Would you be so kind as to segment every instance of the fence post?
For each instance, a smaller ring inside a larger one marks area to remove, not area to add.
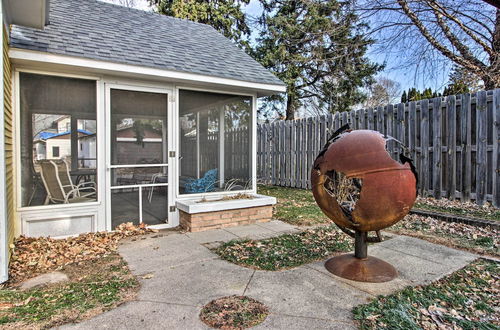
[[[421,120],[420,124],[421,146],[421,168],[419,169],[421,181],[420,194],[424,195],[428,195],[429,185],[429,160],[428,162],[429,154],[429,100],[425,99],[425,100],[420,101],[421,109]]]
[[[433,176],[432,180],[433,184],[433,192],[434,198],[441,199],[441,182],[442,160],[442,142],[441,131],[442,127],[441,118],[441,98],[437,97],[432,100],[433,102],[433,159],[432,170]]]
[[[447,198],[455,198],[456,190],[456,99],[454,95],[452,95],[447,97],[447,140],[447,168],[448,172],[446,184],[447,190]]]
[[[493,100],[492,104],[493,118],[493,134],[492,139],[493,144],[492,165],[493,174],[492,179],[492,204],[496,207],[500,207],[500,150],[499,146],[500,142],[500,89],[493,90]]]
[[[476,204],[483,205],[486,193],[486,172],[487,150],[487,116],[486,91],[481,91],[477,93],[476,108]]]

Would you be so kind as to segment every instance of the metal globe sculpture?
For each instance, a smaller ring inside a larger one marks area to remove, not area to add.
[[[415,201],[417,192],[417,177],[412,161],[401,153],[398,161],[394,160],[386,149],[387,141],[401,142],[371,130],[352,130],[346,125],[333,134],[315,160],[311,173],[312,191],[317,204],[321,209],[341,230],[355,239],[355,253],[335,257],[328,260],[324,266],[333,274],[352,280],[366,282],[385,282],[397,277],[397,272],[393,266],[382,260],[367,255],[367,243],[381,241],[380,230],[393,225],[407,215]],[[369,231],[375,231],[377,236],[368,236]]]

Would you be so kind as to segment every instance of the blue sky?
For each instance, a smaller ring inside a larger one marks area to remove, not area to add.
[[[400,83],[402,91],[412,87],[422,90],[425,88],[430,87],[434,90],[439,90],[445,87],[448,78],[448,71],[445,70],[434,77],[428,79],[424,83],[422,77],[416,80],[415,73],[416,67],[403,69],[399,68],[399,59],[394,58],[394,54],[380,54],[371,50],[368,52],[368,56],[373,62],[380,63],[386,63],[386,68],[379,75],[390,79]],[[249,4],[244,9],[246,14],[255,17],[261,15],[262,9],[259,0],[251,0]],[[135,8],[146,10],[151,10],[147,0],[135,0]],[[120,3],[120,0],[102,0],[107,2]]]

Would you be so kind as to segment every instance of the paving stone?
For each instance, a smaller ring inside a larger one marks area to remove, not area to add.
[[[27,290],[38,287],[56,283],[68,281],[69,279],[67,275],[61,272],[56,271],[54,272],[46,273],[27,280],[22,283],[20,287],[21,290]]]
[[[293,231],[297,230],[295,226],[289,224],[282,221],[277,220],[273,220],[269,222],[259,223],[258,225],[267,229],[269,229],[276,232],[282,232]]]
[[[357,329],[351,321],[345,322],[329,320],[319,319],[311,317],[299,317],[284,315],[270,314],[263,323],[252,328],[256,330],[263,329],[280,329],[295,330],[314,329],[333,329],[337,330],[346,329]]]
[[[151,279],[141,279],[141,289],[139,295],[140,300],[154,301],[170,303],[179,303],[193,305],[203,305],[214,299],[230,295],[242,295],[248,282],[254,271],[250,269],[241,267],[219,259],[202,262],[196,262],[183,265],[169,267],[156,272]]]
[[[229,241],[233,239],[238,239],[238,237],[230,232],[222,229],[216,229],[214,230],[210,230],[199,232],[190,233],[186,233],[187,236],[192,239],[197,243],[202,244],[216,242],[225,242]]]
[[[223,229],[241,238],[258,237],[259,237],[259,235],[269,234],[273,234],[275,232],[272,230],[268,229],[256,224],[251,224],[253,225],[237,226]]]
[[[307,266],[325,274],[326,275],[331,277],[335,281],[339,281],[344,283],[359,290],[363,291],[370,294],[374,296],[390,294],[406,287],[415,283],[405,279],[400,276],[393,280],[388,282],[382,283],[366,283],[353,281],[339,277],[331,273],[326,269],[324,265],[326,260],[324,261],[317,262],[307,265]]]
[[[334,280],[328,276],[310,268],[301,267],[294,269],[276,272],[256,271],[249,285],[245,294],[263,303],[270,308],[272,313],[332,320],[341,321],[351,321],[351,309],[356,305],[367,302],[371,296],[366,293]]]
[[[125,304],[115,309],[84,322],[76,324],[71,324],[60,327],[59,329],[87,329],[91,330],[100,329],[116,329],[120,330],[137,329],[210,329],[198,318],[201,308],[197,306],[189,306],[177,304],[165,304],[154,302],[138,301],[134,301]]]
[[[478,257],[473,254],[463,251],[454,249],[441,245],[431,243],[427,241],[407,236],[398,235],[393,238],[377,244],[373,246],[374,249],[381,248],[391,249],[392,250],[401,252],[405,254],[447,265],[453,267],[457,264],[464,266]]]
[[[131,270],[135,274],[143,274],[157,271],[177,265],[216,258],[217,256],[208,249],[203,246],[198,244],[184,234],[175,234],[156,238],[149,238],[145,240],[129,241],[119,247],[119,252],[127,262]]]

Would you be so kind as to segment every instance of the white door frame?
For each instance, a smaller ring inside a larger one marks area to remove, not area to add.
[[[168,209],[168,223],[148,226],[151,228],[161,229],[174,227],[178,225],[178,218],[175,210],[170,211],[170,207],[175,206],[175,185],[176,187],[175,169],[177,165],[176,148],[175,125],[177,125],[173,111],[174,107],[173,105],[174,99],[173,94],[173,90],[168,88],[148,87],[138,84],[124,84],[112,82],[105,82],[105,93],[104,97],[105,101],[106,143],[105,161],[106,173],[105,183],[106,187],[106,229],[113,230],[112,226],[111,209],[111,170],[112,166],[111,161],[111,94],[110,96],[111,89],[116,89],[143,92],[166,94],[168,98],[167,115],[167,162],[168,184],[167,189]],[[143,210],[140,207],[140,212]],[[165,166],[160,164],[158,166]]]

